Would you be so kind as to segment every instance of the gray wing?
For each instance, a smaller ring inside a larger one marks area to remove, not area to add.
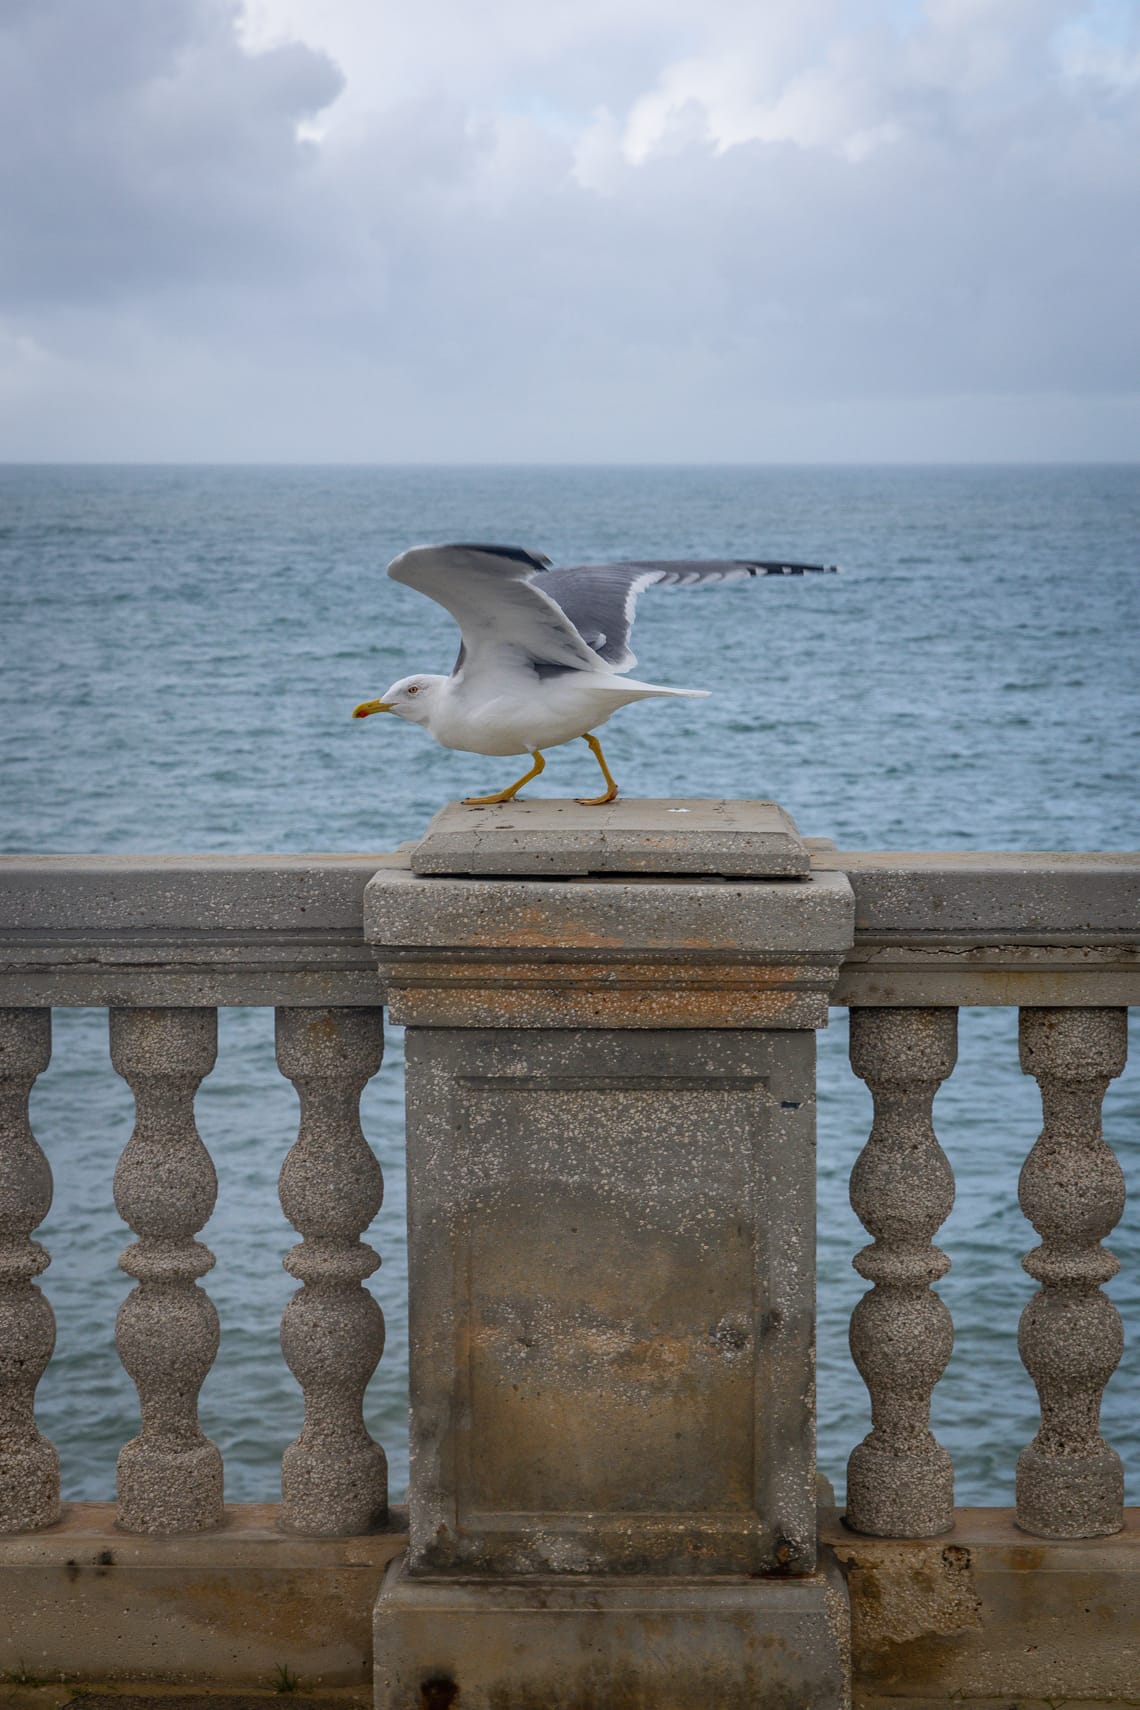
[[[439,602],[459,624],[463,643],[455,669],[456,675],[466,661],[477,668],[481,658],[507,647],[515,650],[535,666],[604,671],[608,666],[578,633],[573,621],[534,578],[548,561],[518,548],[475,545],[442,545],[411,548],[388,565],[388,575]]]
[[[536,579],[539,586],[559,606],[584,641],[616,672],[628,671],[637,661],[629,645],[638,594],[651,585],[703,586],[764,576],[832,572],[838,567],[802,563],[789,560],[757,560],[689,561],[632,561],[574,566],[545,571]]]

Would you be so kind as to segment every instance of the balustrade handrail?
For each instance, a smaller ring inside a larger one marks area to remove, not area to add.
[[[93,856],[89,855],[0,856],[0,1005],[45,1006],[383,1003],[384,989],[376,967],[376,946],[363,940],[362,906],[365,886],[378,869],[407,867],[405,851],[378,854]],[[830,999],[834,1007],[985,1004],[1064,1006],[1140,1004],[1140,852],[844,852],[810,839],[814,870],[846,873],[855,894],[855,938]],[[460,888],[474,881],[441,877],[432,885]]]

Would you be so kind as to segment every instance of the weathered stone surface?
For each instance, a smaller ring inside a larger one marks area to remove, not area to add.
[[[363,942],[361,912],[364,887],[378,869],[407,859],[399,855],[53,856],[0,858],[0,1004],[167,1007],[289,1004],[319,1006],[384,1002],[373,956]]]
[[[806,1033],[413,1031],[407,1034],[413,1570],[521,1573],[802,1571],[814,1562],[814,1399],[812,1379],[814,1239],[813,1037]]]
[[[276,1016],[277,1063],[298,1090],[301,1106],[299,1134],[281,1169],[279,1187],[282,1209],[303,1238],[284,1259],[284,1266],[303,1285],[284,1310],[281,1329],[282,1352],[305,1395],[305,1420],[300,1436],[286,1449],[282,1464],[282,1526],[313,1535],[364,1533],[387,1525],[387,1461],[383,1450],[369,1435],[363,1420],[363,1394],[384,1349],[384,1320],[380,1307],[361,1285],[381,1264],[376,1252],[359,1238],[380,1209],[384,1190],[381,1170],[360,1126],[359,1103],[364,1085],[381,1066],[384,1021],[380,1009],[325,1009],[279,1009]]]
[[[0,1534],[49,1526],[59,1518],[59,1457],[53,1445],[39,1433],[35,1420],[35,1392],[55,1346],[55,1318],[50,1304],[34,1282],[50,1263],[48,1252],[30,1237],[50,1211],[53,1186],[51,1168],[31,1129],[28,1117],[29,1094],[36,1079],[49,1065],[51,1050],[51,1016],[45,1011],[0,1009]]]
[[[389,870],[368,887],[365,931],[376,941],[394,1018],[406,1021],[412,1447],[408,1575],[378,1607],[378,1703],[570,1707],[838,1706],[842,1699],[843,1596],[815,1577],[813,1344],[814,1210],[814,1038],[850,927],[850,896],[842,874],[799,880],[424,878]]]
[[[515,801],[490,807],[451,802],[437,814],[410,853],[411,870],[418,875],[564,876],[590,874],[707,874],[749,877],[803,877],[809,870],[810,856],[789,815],[773,801],[649,800],[630,798],[591,808],[571,800]]]
[[[1124,1005],[1140,1002],[1140,952],[1135,941],[1086,945],[1035,945],[1010,937],[1003,942],[941,942],[916,936],[887,945],[880,941],[860,936],[845,959],[831,997],[833,1006],[1055,1006]]]
[[[1119,1457],[1099,1434],[1099,1412],[1103,1390],[1124,1352],[1120,1314],[1101,1288],[1119,1269],[1117,1258],[1099,1245],[1121,1218],[1126,1190],[1121,1167],[1101,1134],[1101,1107],[1109,1080],[1123,1071],[1127,1046],[1127,1015],[1124,1009],[1022,1009],[1020,1019],[1020,1055],[1023,1070],[1039,1079],[1045,1125],[1020,1174],[1019,1195],[1022,1208],[1043,1242],[1022,1260],[1024,1268],[1043,1286],[1022,1311],[1018,1349],[1039,1393],[1041,1428],[1019,1456],[1017,1470],[1017,1520],[1025,1530],[1044,1537],[1097,1537],[1120,1530],[1123,1518],[1123,1471]]]
[[[486,1582],[470,1580],[426,1582],[406,1577],[398,1560],[389,1569],[375,1610],[376,1710],[715,1710],[843,1710],[850,1704],[846,1598],[838,1575],[821,1572],[783,1581],[724,1579],[703,1582],[642,1579],[632,1583],[604,1579]]]
[[[405,870],[378,873],[365,896],[365,931],[375,941],[393,1021],[423,1026],[704,1028],[812,1028],[826,1023],[827,996],[850,938],[851,897],[842,874],[803,881],[524,881],[513,879],[418,879]]]
[[[232,1505],[219,1531],[172,1537],[141,1537],[116,1530],[113,1504],[68,1504],[59,1525],[3,1540],[0,1558],[0,1680],[21,1670],[57,1681],[61,1673],[82,1684],[179,1683],[186,1689],[271,1687],[282,1662],[301,1678],[301,1689],[358,1687],[370,1702],[372,1610],[386,1566],[406,1545],[406,1514],[393,1508],[391,1532],[351,1538],[309,1538],[280,1532],[272,1505]],[[1126,1508],[1123,1531],[1108,1539],[1056,1542],[1030,1538],[1016,1526],[1012,1509],[959,1509],[952,1534],[935,1540],[885,1540],[856,1536],[835,1520],[821,1517],[820,1538],[847,1570],[853,1624],[855,1699],[858,1710],[1008,1710],[1011,1703],[1028,1710],[1108,1710],[1136,1698],[1140,1672],[1140,1509]],[[47,1690],[10,1687],[12,1710],[47,1702]],[[700,1710],[720,1710],[721,1700],[705,1697]],[[591,1710],[612,1710],[604,1698]]]
[[[216,1262],[210,1250],[193,1238],[211,1216],[218,1188],[213,1164],[194,1124],[194,1092],[216,1060],[216,1011],[188,1009],[135,1009],[110,1012],[111,1063],[132,1089],[136,1103],[136,1124],[115,1172],[114,1193],[117,1211],[139,1237],[120,1257],[119,1264],[137,1283],[122,1304],[116,1320],[116,1347],[139,1393],[141,1433],[122,1447],[118,1460],[119,1524],[127,1531],[163,1534],[219,1526],[223,1513],[223,1470],[220,1452],[198,1427],[198,1394],[218,1350],[219,1324],[215,1307],[197,1282]]]
[[[837,850],[813,854],[813,869],[842,871],[850,878],[856,897],[856,931],[862,938],[880,935],[960,936],[969,939],[1094,942],[1116,934],[1135,940],[1140,919],[1140,852],[845,851]]]
[[[410,872],[407,852],[383,855],[56,857],[0,857],[0,1005],[188,1006],[225,1004],[364,1005],[384,1002],[384,989],[362,931],[361,898],[367,881],[378,869]],[[807,839],[816,873],[848,873],[860,899],[855,944],[847,952],[831,1002],[860,1005],[1016,1004],[1065,1006],[1140,1004],[1140,855],[843,852]],[[770,1020],[776,998],[757,989]],[[738,1011],[751,1000],[737,992]]]
[[[52,1685],[61,1681],[118,1688],[148,1682],[209,1692],[220,1687],[274,1689],[284,1667],[299,1678],[301,1694],[316,1689],[357,1690],[350,1701],[371,1704],[373,1608],[385,1568],[406,1547],[406,1512],[392,1509],[392,1531],[354,1538],[312,1538],[280,1531],[277,1505],[229,1505],[223,1528],[168,1537],[127,1534],[117,1528],[112,1503],[65,1504],[60,1522],[46,1530],[3,1540],[0,1560],[0,1707],[22,1710],[52,1702],[49,1684],[30,1690],[15,1685],[21,1673]]]
[[[1140,855],[1135,853],[891,852],[816,851],[813,847],[813,869],[844,871],[856,896],[855,945],[844,964],[832,1002],[857,1006],[944,1005],[1071,1005],[1140,1003]]]
[[[852,1009],[850,1053],[853,1071],[868,1083],[874,1098],[874,1124],[851,1177],[851,1205],[874,1239],[853,1261],[856,1270],[875,1285],[854,1308],[850,1334],[851,1353],[871,1395],[873,1429],[848,1459],[847,1522],[859,1532],[898,1537],[931,1536],[950,1529],[953,1509],[953,1472],[949,1454],[930,1432],[930,1398],[952,1352],[953,1328],[948,1308],[929,1286],[948,1271],[951,1263],[931,1239],[953,1208],[954,1176],[932,1128],[932,1103],[938,1087],[954,1068],[957,1046],[957,1011],[952,1009]]]
[[[587,880],[558,883],[509,879],[420,878],[395,866],[377,873],[365,893],[365,935],[381,949],[459,950],[627,955],[664,952],[707,957],[718,954],[736,960],[833,954],[851,943],[852,894],[842,873],[828,873],[803,883],[667,879]]]
[[[336,930],[358,924],[363,890],[378,868],[407,861],[405,856],[388,852],[380,854],[72,855],[13,856],[0,859],[0,932],[76,931],[111,934],[122,931],[234,932]]]
[[[936,1540],[888,1540],[857,1536],[836,1522],[821,1522],[821,1541],[833,1551],[846,1571],[851,1611],[854,1701],[859,1710],[929,1710],[966,1705],[979,1710],[1077,1710],[1133,1704],[1140,1695],[1140,1509],[1126,1509],[1124,1530],[1112,1539],[1060,1542],[1032,1540],[1016,1526],[1012,1509],[959,1509],[952,1533]]]

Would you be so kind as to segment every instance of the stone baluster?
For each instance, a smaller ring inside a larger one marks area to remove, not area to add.
[[[281,1009],[277,1013],[277,1061],[301,1099],[299,1134],[282,1167],[278,1188],[284,1213],[303,1238],[283,1260],[286,1270],[303,1283],[282,1314],[282,1353],[304,1393],[304,1426],[283,1456],[281,1525],[291,1531],[324,1535],[365,1533],[387,1524],[387,1458],[364,1427],[362,1397],[384,1349],[384,1316],[362,1284],[381,1263],[374,1250],[359,1239],[382,1205],[382,1171],[364,1137],[358,1116],[361,1091],[380,1065],[383,1047],[383,1013],[376,1008]]]
[[[1118,1271],[1118,1259],[1099,1245],[1123,1214],[1125,1191],[1122,1169],[1101,1133],[1101,1105],[1109,1081],[1121,1073],[1126,1059],[1126,1010],[1026,1008],[1020,1012],[1020,1060],[1023,1071],[1039,1080],[1044,1126],[1023,1167],[1018,1188],[1021,1208],[1043,1241],[1022,1259],[1023,1268],[1042,1286],[1022,1310],[1018,1351],[1038,1390],[1042,1423],[1033,1441],[1022,1450],[1017,1463],[1017,1523],[1029,1533],[1052,1538],[1097,1537],[1120,1531],[1123,1523],[1123,1477],[1120,1459],[1099,1433],[1102,1392],[1122,1356],[1123,1337],[1119,1313],[1100,1287]]]
[[[130,1086],[136,1101],[136,1125],[114,1173],[114,1200],[120,1215],[139,1237],[121,1255],[119,1264],[138,1284],[119,1307],[115,1339],[122,1363],[139,1391],[141,1433],[123,1446],[118,1459],[118,1524],[127,1531],[145,1533],[190,1533],[220,1524],[223,1517],[223,1466],[218,1448],[200,1431],[197,1396],[218,1350],[219,1328],[215,1306],[197,1282],[215,1263],[212,1253],[193,1237],[210,1218],[216,1199],[215,1169],[195,1127],[193,1107],[196,1090],[215,1062],[217,1019],[213,1009],[144,1008],[111,1010],[110,1029],[112,1065]]]
[[[49,1254],[30,1235],[46,1216],[52,1202],[52,1175],[47,1159],[32,1134],[28,1118],[28,1098],[35,1079],[48,1067],[51,1051],[51,1010],[0,1008],[0,1534],[30,1530],[53,1524],[59,1517],[59,1457],[53,1445],[39,1434],[34,1417],[35,1388],[50,1360],[56,1339],[53,1309],[33,1280],[50,1264]]]
[[[949,1454],[929,1430],[931,1395],[948,1362],[954,1341],[950,1312],[929,1286],[949,1271],[950,1261],[931,1241],[954,1205],[953,1173],[932,1126],[932,1099],[956,1061],[957,1011],[951,1008],[852,1008],[850,1056],[855,1073],[868,1083],[874,1098],[874,1121],[869,1140],[852,1170],[851,1204],[874,1240],[853,1259],[855,1270],[874,1285],[854,1309],[850,1331],[851,1353],[872,1397],[872,1430],[851,1455],[848,1466],[847,1521],[854,1530],[877,1536],[924,1537],[949,1530],[953,1517],[953,1470]]]

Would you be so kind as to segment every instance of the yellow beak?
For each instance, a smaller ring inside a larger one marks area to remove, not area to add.
[[[352,714],[353,718],[363,718],[375,713],[388,712],[392,710],[392,703],[376,700],[369,700],[356,706]]]

